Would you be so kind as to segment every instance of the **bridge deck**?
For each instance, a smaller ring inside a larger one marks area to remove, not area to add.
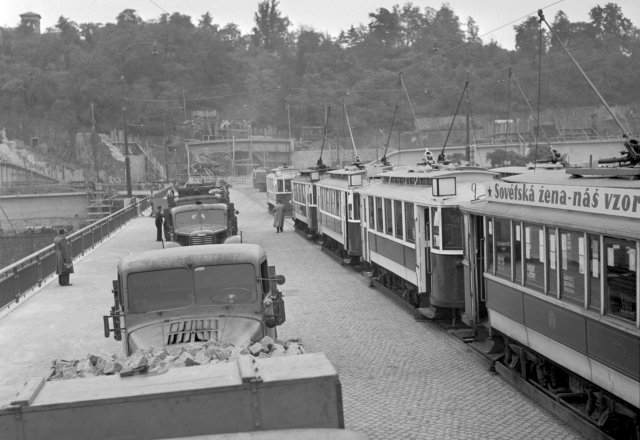
[[[51,363],[54,359],[82,359],[89,353],[103,352],[117,353],[121,350],[120,343],[103,337],[102,315],[107,314],[113,304],[110,281],[115,278],[117,263],[120,257],[131,252],[160,248],[162,244],[155,241],[155,227],[153,218],[141,215],[79,259],[74,262],[75,273],[71,275],[71,286],[64,287],[59,285],[55,275],[44,286],[17,304],[13,305],[0,316],[0,351],[0,405],[14,396],[29,377],[48,376]]]

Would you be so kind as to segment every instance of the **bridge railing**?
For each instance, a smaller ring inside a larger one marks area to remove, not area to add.
[[[22,295],[31,290],[42,285],[47,278],[56,272],[56,262],[54,245],[52,244],[0,270],[0,310],[13,303],[18,303]],[[138,216],[140,212],[150,206],[150,198],[146,197],[130,205],[71,234],[67,238],[70,244],[72,255],[74,259],[93,247],[134,218]]]

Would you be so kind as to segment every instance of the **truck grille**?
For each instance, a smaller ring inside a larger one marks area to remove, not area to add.
[[[211,340],[218,341],[219,328],[217,319],[199,319],[197,320],[189,320],[174,322],[170,323],[167,339],[167,345],[172,345],[184,343],[205,342]]]
[[[216,242],[213,235],[209,234],[205,235],[195,236],[190,236],[190,245],[198,245],[211,244],[215,244]]]

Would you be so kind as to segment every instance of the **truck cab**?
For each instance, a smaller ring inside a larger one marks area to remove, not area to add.
[[[268,266],[266,253],[261,246],[247,243],[180,247],[136,253],[122,257],[117,268],[117,280],[113,281],[114,304],[109,315],[103,316],[105,337],[112,337],[122,341],[124,351],[128,356],[139,349],[214,341],[239,345],[259,340],[266,336],[277,337],[276,326],[285,322],[284,300],[276,284],[284,284],[284,277],[275,273],[275,268]]]
[[[225,203],[207,204],[198,203],[188,205],[178,206],[171,209],[172,241],[176,242],[182,246],[186,246],[223,243],[227,238],[233,235],[230,225],[231,220],[228,214],[228,207]]]
[[[183,246],[198,244],[213,244],[222,243],[227,238],[238,234],[238,221],[237,216],[239,212],[230,201],[228,186],[210,186],[190,186],[178,189],[178,195],[173,202],[173,206],[165,211],[165,222],[172,240]],[[194,215],[195,211],[200,211],[200,215]],[[186,211],[192,213],[187,216]]]

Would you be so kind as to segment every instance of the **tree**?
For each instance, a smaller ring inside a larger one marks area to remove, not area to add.
[[[540,25],[536,17],[532,16],[519,25],[514,26],[516,43],[516,49],[523,57],[533,59],[539,50],[540,38]],[[542,33],[544,42],[545,34],[543,29]]]
[[[595,30],[595,38],[604,44],[605,49],[616,48],[619,50],[628,46],[629,40],[633,34],[634,29],[630,20],[623,15],[619,6],[613,3],[607,3],[604,7],[596,6],[590,12],[591,23]]]
[[[482,41],[479,36],[479,28],[475,21],[472,17],[468,17],[467,22],[467,36],[466,41],[469,43],[481,43]]]
[[[390,11],[385,8],[379,8],[376,13],[369,13],[369,17],[373,20],[369,24],[369,33],[375,40],[384,45],[394,47],[402,40],[400,18],[397,10],[397,6],[394,6],[393,10]]]
[[[276,0],[264,0],[258,4],[258,12],[254,13],[254,18],[256,25],[252,30],[252,39],[255,46],[271,51],[277,51],[282,48],[286,40],[287,33],[290,22],[287,17],[282,17],[278,7],[279,2]]]
[[[125,9],[117,15],[116,20],[118,26],[127,24],[132,25],[141,24],[142,20],[134,9]]]
[[[63,16],[60,16],[57,23],[54,27],[58,30],[61,37],[65,42],[70,43],[78,43],[80,40],[79,32],[77,24],[74,22],[69,20]]]

